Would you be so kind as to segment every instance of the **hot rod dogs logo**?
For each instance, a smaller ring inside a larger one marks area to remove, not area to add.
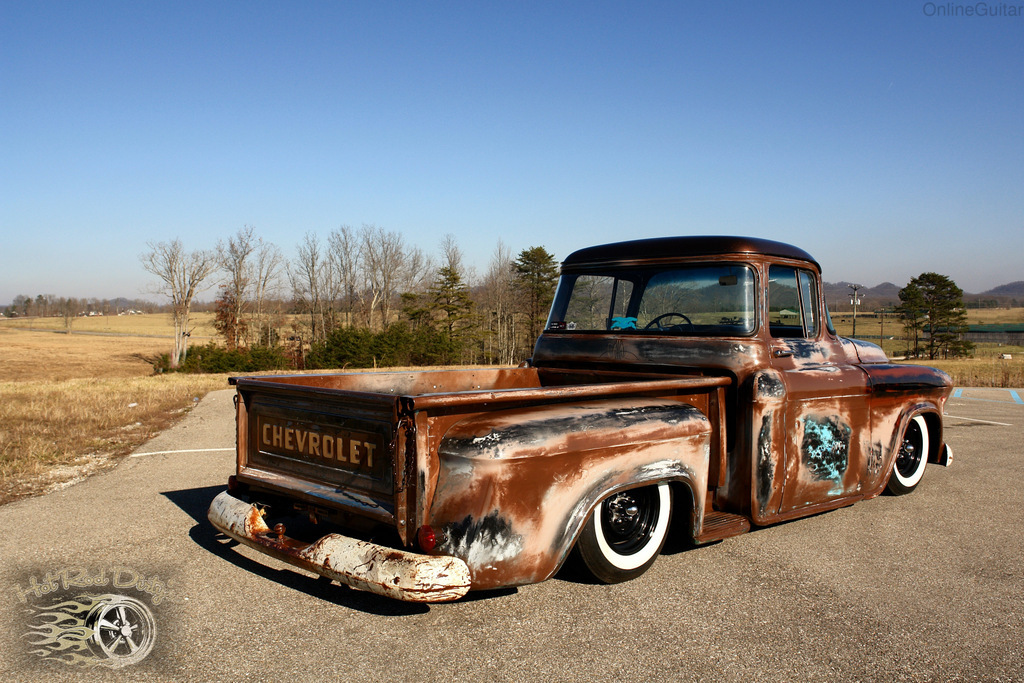
[[[87,667],[121,668],[139,663],[153,651],[158,632],[153,608],[163,601],[168,587],[157,577],[144,575],[125,566],[95,570],[73,568],[47,572],[41,577],[30,576],[26,585],[16,587],[15,592],[25,608],[27,630],[22,634],[29,654],[48,662]]]

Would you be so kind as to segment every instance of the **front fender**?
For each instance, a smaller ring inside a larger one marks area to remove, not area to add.
[[[695,508],[695,523],[699,524],[704,508],[713,425],[696,407],[668,399],[646,398],[621,398],[530,407],[482,414],[458,422],[449,429],[438,445],[439,473],[428,522],[441,536],[435,552],[463,559],[469,567],[474,589],[534,583],[550,577],[561,565],[592,509],[613,491],[661,481],[682,481],[692,489]]]
[[[873,441],[871,445],[873,467],[869,467],[864,485],[865,497],[872,497],[883,491],[899,449],[899,442],[908,422],[916,415],[925,417],[929,432],[930,449],[927,460],[932,463],[945,464],[951,462],[951,453],[944,441],[942,416],[945,403],[953,391],[952,380],[945,372],[927,366],[886,364],[860,366],[868,376],[870,385]]]

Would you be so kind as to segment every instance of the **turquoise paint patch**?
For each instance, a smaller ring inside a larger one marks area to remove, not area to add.
[[[803,419],[804,433],[801,448],[803,463],[814,479],[820,481],[829,480],[840,483],[848,467],[849,444],[852,431],[850,426],[840,421],[836,416],[824,418],[807,417]]]

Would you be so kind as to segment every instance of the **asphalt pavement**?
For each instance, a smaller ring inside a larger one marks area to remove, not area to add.
[[[216,535],[205,519],[207,507],[233,469],[234,422],[231,391],[212,392],[178,425],[146,444],[116,467],[61,491],[0,507],[0,677],[4,680],[225,680],[571,681],[1024,680],[1024,568],[1022,564],[1024,391],[963,389],[947,403],[946,430],[955,458],[952,468],[929,466],[922,484],[908,497],[882,497],[829,513],[764,529],[702,548],[669,547],[644,577],[616,586],[595,585],[570,574],[528,587],[471,595],[456,603],[423,606],[395,602],[339,586],[274,561]],[[139,642],[115,641],[121,632]]]

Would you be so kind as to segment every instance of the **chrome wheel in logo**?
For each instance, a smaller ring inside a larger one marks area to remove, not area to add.
[[[136,664],[147,656],[154,647],[156,635],[156,626],[154,618],[148,607],[138,600],[125,596],[111,596],[95,606],[87,616],[86,623],[93,633],[90,639],[90,648],[94,654],[107,660],[106,665],[116,668]]]

